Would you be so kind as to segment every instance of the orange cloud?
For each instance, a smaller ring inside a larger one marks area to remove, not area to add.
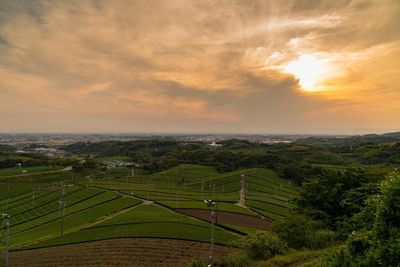
[[[322,130],[321,121],[329,117],[329,124],[340,131],[351,132],[353,127],[362,128],[372,125],[377,129],[392,129],[399,126],[393,114],[400,114],[399,46],[400,38],[400,4],[396,0],[378,1],[328,1],[262,1],[157,1],[105,1],[100,3],[84,1],[37,1],[33,3],[0,1],[0,115],[0,125],[6,125],[17,106],[21,107],[14,124],[0,131],[23,130],[19,125],[27,125],[25,129],[52,130],[56,127],[72,131],[87,129],[106,131],[120,127],[126,131],[146,130],[169,131],[209,131],[221,127],[220,131],[289,132],[299,129]],[[318,90],[306,93],[301,88],[307,73],[302,66],[307,65],[315,77],[311,77]],[[357,115],[346,119],[348,123],[342,121],[350,111]],[[286,71],[294,62],[298,63],[294,71]],[[323,65],[326,71],[321,72],[316,69]],[[114,121],[111,127],[107,121]]]

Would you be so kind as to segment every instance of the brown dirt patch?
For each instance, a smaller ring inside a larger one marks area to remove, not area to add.
[[[99,241],[83,243],[20,251],[14,251],[10,253],[10,266],[16,267],[23,266],[43,267],[58,266],[136,266],[144,267],[149,266],[153,267],[158,266],[184,266],[197,259],[206,262],[209,254],[209,244],[200,242],[164,239],[140,238],[123,238],[117,239]],[[216,245],[215,250],[216,259],[221,259],[236,250],[227,247]]]
[[[217,223],[222,224],[230,224],[263,230],[267,230],[271,228],[272,224],[271,222],[254,216],[247,215],[221,211],[217,211]],[[206,221],[210,221],[210,211],[203,209],[175,209],[177,212],[193,217]]]

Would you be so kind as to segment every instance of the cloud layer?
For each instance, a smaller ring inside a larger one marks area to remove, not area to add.
[[[224,1],[148,0],[136,1],[111,0],[107,1],[1,1],[0,6],[0,132],[30,131],[175,132],[306,132],[325,133],[399,130],[398,117],[400,111],[400,2],[396,0],[368,1],[361,0],[331,1],[269,1]],[[320,91],[312,93],[303,92],[297,76],[283,71],[281,67],[299,59],[303,55],[312,55],[330,63],[330,73],[320,81]]]

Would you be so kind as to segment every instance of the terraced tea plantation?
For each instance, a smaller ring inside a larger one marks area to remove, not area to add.
[[[194,165],[181,165],[153,175],[133,175],[118,180],[112,179],[101,179],[89,181],[88,185],[111,190],[117,190],[127,195],[132,195],[145,199],[154,201],[159,204],[174,209],[207,209],[202,200],[207,199],[215,200],[218,204],[218,210],[257,216],[258,215],[272,221],[286,216],[289,209],[293,208],[293,199],[297,194],[297,188],[289,181],[279,178],[275,172],[267,169],[249,169],[220,174],[213,169],[209,167]],[[245,181],[245,207],[237,205],[239,199],[242,176]]]
[[[45,187],[49,186],[52,182],[56,182],[67,179],[72,177],[71,173],[68,169],[64,169],[53,167],[43,166],[45,167],[18,167],[12,168],[0,169],[0,201],[15,197],[27,192],[32,191],[37,188]]]
[[[93,241],[121,238],[156,238],[180,240],[184,242],[194,241],[206,244],[210,239],[210,212],[203,200],[212,198],[217,204],[217,225],[215,233],[215,244],[225,245],[241,236],[259,229],[267,230],[271,222],[285,216],[293,206],[293,199],[297,193],[296,188],[289,182],[278,177],[275,172],[265,169],[249,169],[221,174],[212,168],[198,165],[182,165],[151,175],[139,175],[137,170],[119,169],[125,176],[107,178],[107,172],[99,175],[89,175],[78,183],[50,183],[32,183],[30,188],[20,187],[20,180],[11,181],[6,179],[7,191],[17,192],[17,187],[24,192],[0,198],[0,211],[10,215],[10,248],[22,252],[34,248],[42,248]],[[245,193],[244,205],[238,205],[241,188]],[[65,206],[64,212],[59,201],[63,195]],[[61,170],[45,170],[59,174]]]

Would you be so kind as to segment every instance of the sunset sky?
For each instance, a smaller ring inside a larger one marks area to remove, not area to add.
[[[36,1],[0,0],[0,132],[115,132],[242,133],[314,133],[319,134],[387,132],[400,130],[400,0],[297,0],[230,1],[222,0],[182,0]]]

